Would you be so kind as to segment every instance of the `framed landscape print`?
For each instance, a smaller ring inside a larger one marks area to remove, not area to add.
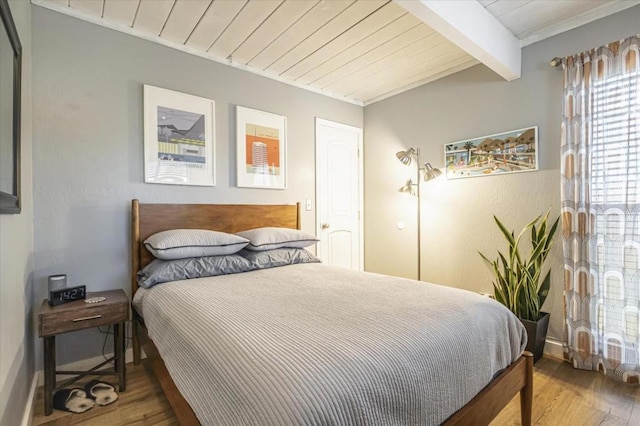
[[[536,126],[465,140],[445,145],[445,166],[447,179],[454,179],[470,177],[489,176],[538,170],[538,128]]]
[[[214,162],[215,142],[215,103],[211,100],[156,87],[144,85],[144,131],[145,183],[152,183],[180,185],[215,186],[215,166]]]
[[[286,117],[245,107],[237,106],[237,127],[236,131],[237,151],[237,186],[242,187],[278,189],[286,189]]]

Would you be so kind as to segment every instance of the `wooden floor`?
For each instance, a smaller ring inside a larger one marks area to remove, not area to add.
[[[532,425],[569,425],[573,426],[606,425],[617,425],[640,426],[640,388],[614,381],[597,372],[573,369],[569,363],[549,358],[543,358],[534,366],[534,392]],[[510,403],[491,424],[492,426],[513,425],[520,425],[519,399],[515,398]]]
[[[535,365],[534,382],[533,424],[554,426],[571,425],[587,426],[592,425],[617,425],[640,426],[640,388],[614,382],[599,373],[575,370],[568,364],[557,360],[544,358]],[[139,366],[128,364],[127,392],[121,393],[117,402],[107,406],[97,406],[82,414],[75,414],[55,410],[51,416],[44,416],[42,387],[38,389],[33,425],[174,425],[178,424],[152,373],[143,364]],[[492,426],[513,425],[520,425],[519,399],[516,397],[491,424]]]
[[[146,361],[139,365],[127,364],[127,391],[119,394],[118,401],[106,406],[96,406],[81,414],[77,414],[56,410],[49,416],[44,415],[43,387],[38,388],[34,410],[33,425],[101,425],[110,426],[133,425],[137,426],[148,425],[179,425],[158,383],[150,369],[145,367]],[[69,387],[81,387],[90,380],[97,379],[114,384],[113,376],[87,378]]]

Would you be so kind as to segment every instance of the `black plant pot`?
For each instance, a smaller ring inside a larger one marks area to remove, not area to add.
[[[544,349],[550,315],[549,313],[541,312],[541,315],[537,321],[533,321],[521,319],[520,320],[525,327],[527,332],[528,340],[525,350],[534,354],[534,363],[538,361],[542,357]]]

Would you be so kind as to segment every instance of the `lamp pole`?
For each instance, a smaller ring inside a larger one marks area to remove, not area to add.
[[[420,166],[420,148],[416,148],[417,189],[417,254],[417,277],[420,282],[421,280],[421,189]]]
[[[420,149],[411,147],[407,150],[396,152],[397,159],[402,162],[405,166],[409,166],[414,159],[416,163],[417,182],[413,184],[413,179],[409,179],[398,191],[405,194],[417,195],[417,255],[417,279],[421,282],[421,179],[421,171],[424,171],[424,181],[431,180],[442,174],[441,170],[433,168],[430,163],[426,163],[422,167],[420,160]],[[415,194],[414,185],[418,193]]]

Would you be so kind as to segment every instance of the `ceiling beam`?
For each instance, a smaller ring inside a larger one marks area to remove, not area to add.
[[[521,74],[521,42],[476,0],[462,1],[420,0],[393,0],[399,5],[439,33],[508,81],[520,78]]]

